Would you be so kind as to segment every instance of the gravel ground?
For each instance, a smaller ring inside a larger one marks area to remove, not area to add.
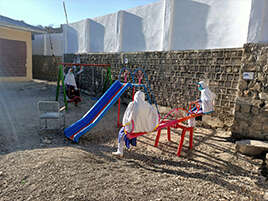
[[[55,90],[55,86],[44,83],[29,82],[31,83],[10,83],[1,88],[8,90],[2,100],[12,95],[11,91],[23,89],[24,93],[20,93],[20,101],[12,103],[13,97],[5,103],[7,107],[2,112],[11,114],[9,118],[14,123],[16,132],[7,136],[2,125],[0,132],[0,200],[6,201],[23,200],[102,200],[224,200],[264,200],[264,195],[267,190],[268,183],[261,173],[263,162],[261,158],[253,158],[236,153],[234,144],[230,132],[219,128],[208,129],[197,127],[194,134],[194,150],[188,150],[188,136],[186,136],[181,157],[177,157],[176,153],[180,136],[180,131],[172,130],[172,142],[167,141],[165,132],[162,133],[158,149],[153,146],[156,133],[152,133],[138,138],[137,146],[125,152],[124,158],[115,158],[110,153],[116,149],[116,138],[118,129],[115,127],[116,109],[114,106],[92,131],[81,138],[79,144],[75,144],[66,139],[62,133],[54,130],[38,132],[38,121],[35,107],[26,106],[46,97],[53,97]],[[76,107],[70,105],[70,110],[66,113],[67,125],[79,119],[90,107],[94,102],[83,96],[83,103]],[[17,111],[27,108],[27,119],[21,111],[15,114],[7,111],[12,109],[9,104],[16,104]],[[27,123],[24,129],[19,128],[23,125],[23,121]],[[16,121],[22,122],[19,126]]]

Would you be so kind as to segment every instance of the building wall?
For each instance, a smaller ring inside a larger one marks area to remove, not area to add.
[[[234,123],[232,127],[232,132],[234,136],[244,138],[252,138],[268,140],[268,44],[246,44],[244,47],[244,54],[242,60],[241,70],[239,84],[239,90],[238,97],[236,101],[235,116]],[[243,74],[248,72],[253,73],[253,79],[246,79],[245,74]]]
[[[12,80],[17,81],[27,81],[32,79],[32,43],[31,32],[24,31],[12,29],[10,28],[0,27],[0,38],[4,39],[13,40],[22,41],[26,42],[26,56],[27,54],[26,63],[26,77],[2,77],[1,76],[0,81],[8,81]]]

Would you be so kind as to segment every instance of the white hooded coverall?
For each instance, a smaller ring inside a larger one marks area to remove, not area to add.
[[[69,85],[75,87],[73,88],[77,89],[77,87],[74,74],[73,73],[71,67],[68,71],[68,72],[65,77],[64,82],[65,85]]]
[[[124,114],[123,121],[123,126],[125,127],[125,131],[130,132],[131,132],[133,127],[132,121],[133,119],[134,124],[134,128],[133,132],[137,133],[138,132],[150,132],[154,130],[158,124],[159,122],[159,118],[158,113],[156,109],[157,108],[145,101],[145,95],[142,91],[137,91],[134,96],[134,101],[130,102]],[[117,152],[123,154],[124,141],[122,136],[119,141],[118,146]]]
[[[214,106],[216,95],[212,92],[210,90],[207,85],[204,81],[200,81],[198,84],[201,86],[199,90],[200,90],[201,94],[201,95],[200,99],[198,103],[200,104],[200,108],[198,112],[199,113],[205,114],[214,111]],[[192,118],[188,120],[188,123],[189,127],[195,127],[195,120],[196,119]]]

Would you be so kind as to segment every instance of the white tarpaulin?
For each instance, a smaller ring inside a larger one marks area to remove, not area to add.
[[[118,45],[117,36],[118,38],[117,29],[117,12],[116,14],[112,14],[96,18],[94,20],[88,19],[83,20],[78,22],[63,26],[63,35],[65,42],[65,49],[64,54],[76,53],[100,52],[114,52],[118,51],[117,43]]]
[[[94,25],[99,27],[98,30],[99,34],[100,35],[96,36],[99,42],[99,44],[102,44],[96,49],[92,49],[92,52],[117,52],[121,50],[119,50],[118,27],[118,13],[111,14],[100,17],[94,18],[93,20],[97,23]],[[94,32],[94,29],[91,30]],[[102,43],[100,42],[101,40],[102,42]]]
[[[38,35],[34,35],[32,42],[32,51],[33,55],[45,55],[44,52],[44,34],[40,34]]]
[[[251,4],[251,0],[179,0],[181,1],[172,0],[170,11],[174,17],[171,20],[171,29],[170,50],[200,49],[226,48],[241,47],[247,42],[247,35]]]
[[[87,19],[74,23],[68,24],[63,25],[63,29],[64,47],[64,54],[81,53],[85,53],[90,52],[89,37],[90,34],[89,29],[89,20]]]
[[[35,55],[43,55],[50,56],[54,54],[56,56],[61,56],[63,55],[64,45],[63,33],[53,33],[49,34],[42,34],[36,35],[34,36],[34,40],[32,41],[33,53]]]
[[[50,55],[54,54],[55,56],[59,56],[63,55],[64,45],[63,34],[61,33],[53,33],[51,34],[45,34],[44,37],[44,54],[46,55]]]
[[[160,1],[156,3],[127,10],[128,11],[121,11],[120,20],[120,25],[119,23],[120,29],[120,50],[124,52],[139,51],[158,51],[162,50],[162,44],[163,18],[164,1]]]
[[[267,42],[268,40],[268,1],[266,0],[252,0],[252,4],[250,18],[249,26],[248,31],[248,42],[250,43]]]
[[[247,41],[251,42],[266,41],[268,29],[268,15],[265,11],[268,3],[263,0],[161,0],[155,3],[126,10],[92,19],[87,19],[67,25],[63,25],[63,34],[55,36],[55,40],[53,39],[53,47],[58,54],[71,54],[95,52],[124,52],[147,51],[161,51],[176,50],[199,49],[227,48],[242,47]],[[50,46],[47,41],[47,37],[41,37],[39,35],[33,43],[34,54],[50,54],[49,50]]]
[[[63,33],[51,33],[49,34],[43,34],[35,35],[33,40],[32,43],[33,54],[36,55],[41,55],[50,56],[54,54],[56,56],[62,56],[63,54],[64,46]]]

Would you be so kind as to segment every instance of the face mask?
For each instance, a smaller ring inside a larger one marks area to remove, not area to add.
[[[201,85],[198,85],[198,90],[200,91],[204,89]]]

